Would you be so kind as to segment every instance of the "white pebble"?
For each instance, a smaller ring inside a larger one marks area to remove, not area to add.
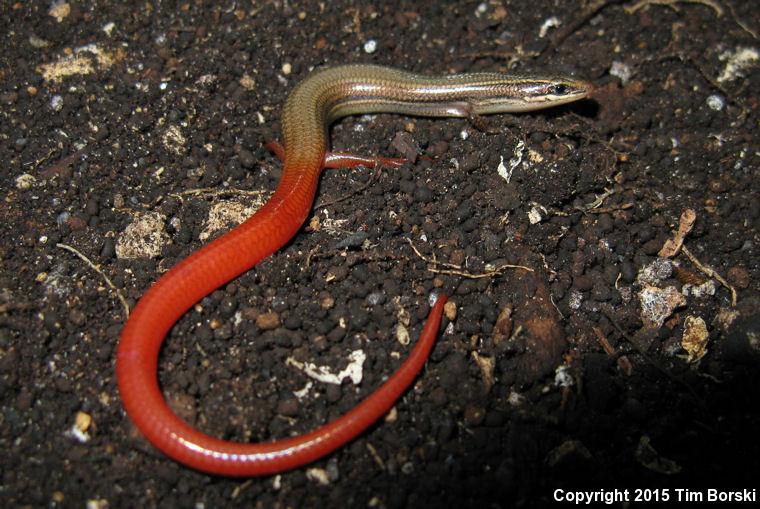
[[[617,61],[613,61],[609,72],[613,76],[618,77],[623,85],[624,85],[629,81],[632,76],[632,70],[630,66],[624,63]]]
[[[60,226],[66,223],[70,218],[71,217],[69,212],[65,211],[58,215],[56,219],[56,223]]]
[[[51,98],[50,103],[50,108],[55,111],[59,111],[62,109],[63,105],[63,100],[62,96],[58,95],[55,95]]]
[[[575,289],[572,289],[569,294],[569,299],[568,304],[571,309],[576,310],[580,308],[582,304],[583,300],[583,294],[579,291]]]
[[[371,39],[365,42],[363,47],[365,52],[369,54],[373,53],[376,51],[377,47],[377,41],[373,39]]]
[[[546,37],[547,34],[550,29],[558,27],[561,25],[561,21],[555,16],[551,16],[544,21],[541,26],[539,32],[539,37],[542,38]]]
[[[26,190],[32,187],[32,185],[36,182],[36,178],[32,175],[27,173],[25,173],[18,176],[15,180],[16,188],[22,190]]]
[[[715,111],[721,111],[725,106],[725,101],[723,97],[717,94],[713,94],[708,97],[706,101],[708,107]]]

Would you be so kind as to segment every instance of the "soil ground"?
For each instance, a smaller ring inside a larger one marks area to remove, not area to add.
[[[3,2],[0,8],[0,357],[0,506],[9,507],[463,507],[540,506],[553,500],[555,490],[647,489],[694,488],[752,488],[760,470],[758,376],[760,324],[760,145],[758,138],[760,11],[755,2],[732,0],[652,2],[491,2],[134,2]],[[428,311],[430,293],[446,291],[453,304],[427,367],[388,417],[346,447],[305,468],[270,477],[244,480],[206,476],[165,458],[141,438],[122,409],[114,376],[114,354],[126,311],[167,268],[228,228],[275,187],[281,166],[262,146],[278,136],[280,108],[289,91],[315,67],[350,62],[383,64],[428,74],[498,69],[513,72],[574,72],[593,81],[596,91],[588,101],[545,112],[488,117],[486,130],[465,120],[378,115],[346,118],[330,130],[333,148],[368,155],[426,155],[400,169],[325,171],[312,217],[285,249],[205,299],[175,325],[162,351],[159,380],[179,415],[212,436],[257,442],[308,431],[352,407],[392,373],[412,346],[398,342],[406,329],[414,342]],[[365,352],[361,383],[323,384],[285,362],[289,357],[340,371],[357,348]],[[683,248],[660,252],[682,224]]]

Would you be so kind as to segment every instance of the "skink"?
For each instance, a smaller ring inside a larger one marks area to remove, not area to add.
[[[324,166],[352,166],[366,159],[328,154],[328,125],[335,120],[348,114],[387,112],[430,117],[467,117],[503,112],[530,111],[576,101],[589,95],[589,83],[566,76],[520,76],[498,73],[474,73],[431,77],[373,65],[347,65],[316,71],[294,88],[285,103],[281,121],[284,147],[284,166],[279,184],[268,202],[244,223],[193,253],[162,276],[141,298],[124,327],[118,347],[116,365],[118,387],[126,412],[145,437],[168,456],[195,469],[224,476],[256,476],[280,472],[310,463],[350,441],[388,411],[421,370],[432,347],[439,328],[446,296],[441,294],[432,309],[417,343],[397,371],[379,388],[349,412],[307,434],[272,442],[251,444],[222,441],[198,431],[177,417],[166,404],[158,383],[157,368],[160,348],[169,329],[193,304],[281,248],[298,232],[312,206],[320,174]]]

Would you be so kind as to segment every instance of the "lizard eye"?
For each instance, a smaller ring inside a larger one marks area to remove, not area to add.
[[[549,91],[551,94],[558,95],[564,95],[568,93],[569,91],[568,87],[564,84],[557,84],[549,87]]]

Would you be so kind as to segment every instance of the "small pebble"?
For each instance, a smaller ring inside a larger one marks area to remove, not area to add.
[[[573,286],[577,289],[581,291],[586,291],[590,290],[595,286],[595,282],[597,278],[598,274],[592,269],[588,273],[579,275],[573,277]]]
[[[106,126],[98,126],[98,128],[96,132],[95,130],[94,137],[96,141],[103,141],[107,139],[110,135],[110,131],[108,127]]]
[[[256,160],[253,154],[248,150],[244,148],[240,148],[237,152],[238,157],[240,161],[241,166],[246,169],[253,169],[256,165]]]
[[[723,97],[714,93],[707,98],[706,102],[709,108],[715,111],[721,111],[725,106],[725,101]]]
[[[435,158],[440,157],[447,153],[449,148],[449,144],[445,141],[440,140],[433,143],[427,148],[427,154],[430,156]]]
[[[390,145],[393,149],[409,161],[412,162],[416,161],[420,151],[419,147],[411,134],[403,131],[401,131],[396,133]]]
[[[284,327],[288,329],[293,330],[299,329],[302,325],[302,321],[299,315],[293,314],[289,314],[283,321]]]
[[[228,322],[224,322],[220,327],[214,330],[214,338],[218,340],[226,340],[230,339],[233,335],[232,324]]]
[[[295,397],[291,397],[280,401],[277,406],[276,413],[282,415],[290,417],[294,417],[298,415],[300,406],[298,401]]]
[[[366,301],[368,305],[373,306],[380,305],[386,302],[386,295],[381,292],[372,292],[366,296]]]
[[[71,216],[69,212],[63,211],[65,212],[60,213],[56,218],[56,223],[60,226],[62,226],[66,224],[69,220]]]
[[[434,389],[431,394],[431,398],[434,404],[439,407],[443,407],[448,401],[448,397],[445,389],[439,386]]]
[[[641,247],[642,250],[646,255],[653,256],[657,255],[662,246],[663,242],[656,239],[652,239],[644,243]]]
[[[358,248],[362,246],[364,242],[368,237],[367,232],[362,231],[358,231],[346,237],[336,244],[336,249],[347,249]]]
[[[75,325],[79,326],[83,325],[86,321],[86,316],[82,310],[78,309],[72,309],[69,313],[69,321]]]
[[[750,281],[750,277],[749,273],[746,268],[738,266],[733,266],[728,270],[727,275],[728,278],[731,283],[740,289],[745,289],[749,287]]]
[[[8,92],[6,93],[0,94],[0,103],[8,105],[11,105],[15,103],[18,99],[18,93],[16,92]]]
[[[278,313],[272,312],[267,312],[261,314],[257,316],[255,322],[257,327],[262,330],[272,330],[280,326],[280,318]]]
[[[469,172],[478,168],[480,164],[480,154],[476,152],[471,152],[459,160],[459,169],[466,172]]]
[[[92,216],[98,215],[99,211],[99,203],[98,198],[92,197],[87,200],[85,207],[85,214]]]
[[[115,241],[111,238],[107,238],[103,241],[103,245],[101,249],[100,256],[103,259],[111,259],[115,257]]]
[[[57,315],[52,311],[45,311],[43,314],[43,322],[45,327],[48,332],[53,333],[57,332],[61,328]]]
[[[415,201],[426,203],[432,200],[433,196],[433,192],[426,186],[421,186],[416,189],[414,196]]]
[[[363,47],[365,52],[369,54],[373,53],[376,51],[377,47],[377,41],[373,39],[371,39],[365,42]]]
[[[335,299],[330,294],[325,292],[321,292],[319,296],[319,304],[322,309],[332,309],[335,303]]]
[[[466,423],[471,426],[477,426],[483,423],[486,413],[484,408],[480,406],[471,404],[466,406],[464,413],[464,418]]]
[[[447,301],[444,305],[444,313],[446,317],[449,321],[455,321],[457,314],[457,306],[455,302],[451,301]]]
[[[347,331],[344,327],[337,326],[330,331],[327,335],[328,340],[332,342],[338,342],[342,340],[345,336]]]
[[[19,356],[18,352],[15,350],[11,350],[6,352],[4,356],[0,357],[0,373],[9,373],[15,370],[18,364]]]
[[[331,482],[337,482],[340,478],[340,473],[338,465],[338,461],[336,457],[331,457],[328,461],[326,470],[328,479]]]
[[[337,403],[341,399],[342,395],[342,390],[340,385],[332,384],[328,384],[325,392],[325,396],[328,402],[332,404],[333,403]]]
[[[220,304],[220,311],[221,315],[227,318],[231,317],[237,309],[237,302],[233,299],[229,297],[224,297]]]
[[[621,277],[623,281],[627,283],[631,283],[635,280],[636,276],[636,268],[630,261],[626,260],[621,263],[620,270]]]
[[[613,230],[613,221],[611,215],[607,214],[600,214],[598,218],[597,223],[600,231],[604,233],[608,233]]]

